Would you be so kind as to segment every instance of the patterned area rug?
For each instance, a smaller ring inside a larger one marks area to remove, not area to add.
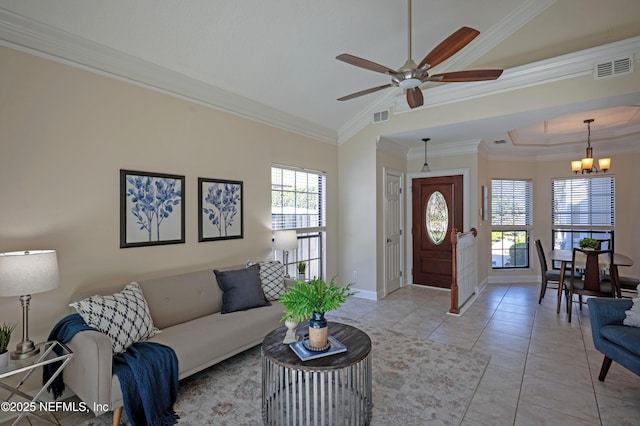
[[[459,425],[489,362],[489,356],[451,346],[414,338],[390,330],[366,329],[373,342],[373,409],[371,425],[386,426],[393,424],[411,425]],[[261,371],[260,350],[258,346],[180,382],[180,391],[175,409],[180,416],[180,424],[192,426],[201,425],[231,426],[242,425],[261,425]],[[85,421],[82,425],[110,425],[112,417],[108,414]]]

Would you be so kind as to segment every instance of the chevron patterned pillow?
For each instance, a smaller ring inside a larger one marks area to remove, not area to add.
[[[259,262],[260,270],[260,278],[263,291],[268,300],[273,301],[278,300],[279,298],[286,290],[284,282],[284,266],[278,261]]]
[[[87,324],[108,335],[111,340],[114,355],[123,352],[132,344],[152,336],[160,331],[154,327],[147,304],[142,291],[138,283],[132,282],[125,287],[122,292],[107,296],[96,295],[69,305],[75,308]]]

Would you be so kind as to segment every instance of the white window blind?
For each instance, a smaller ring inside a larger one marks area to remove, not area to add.
[[[532,184],[530,180],[515,180],[493,179],[491,187],[491,222],[492,226],[505,227],[526,227],[531,226],[532,220]]]
[[[611,229],[615,224],[615,180],[613,176],[599,177],[556,179],[552,179],[552,226],[573,227],[595,227],[600,226]]]
[[[325,194],[326,178],[324,173],[283,166],[273,166],[271,179],[272,185],[272,230],[287,229],[317,229],[326,227],[326,199]]]

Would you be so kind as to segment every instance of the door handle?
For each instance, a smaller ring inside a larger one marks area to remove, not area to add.
[[[392,239],[388,238],[387,238],[386,242],[389,243],[393,242],[392,241]]]

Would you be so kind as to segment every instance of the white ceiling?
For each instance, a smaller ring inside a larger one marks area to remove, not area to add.
[[[335,60],[335,55],[349,53],[397,69],[407,60],[407,0],[281,0],[275,1],[253,0],[233,1],[211,0],[0,0],[0,43],[98,70],[329,142],[338,143],[346,128],[357,126],[363,111],[399,104],[397,87],[341,103],[335,99],[353,92],[390,82],[388,77]],[[413,5],[413,59],[418,63],[433,47],[462,25],[479,29],[480,36],[450,60],[433,69],[437,72],[482,68],[512,68],[574,52],[640,36],[640,0],[414,0]],[[584,142],[583,112],[631,104],[640,105],[640,97],[604,101],[599,105],[578,105],[575,110],[547,111],[536,124],[517,116],[439,129],[426,129],[435,140],[504,139],[510,130],[515,142],[526,140],[528,145],[569,144],[566,134],[583,133],[574,140]],[[626,110],[599,111],[600,117],[625,116],[609,134],[638,133],[639,113]],[[422,132],[393,135],[397,142],[410,148],[421,146]],[[580,112],[575,118],[549,118]],[[432,89],[425,89],[426,103]],[[567,128],[566,123],[575,121],[577,125]]]

